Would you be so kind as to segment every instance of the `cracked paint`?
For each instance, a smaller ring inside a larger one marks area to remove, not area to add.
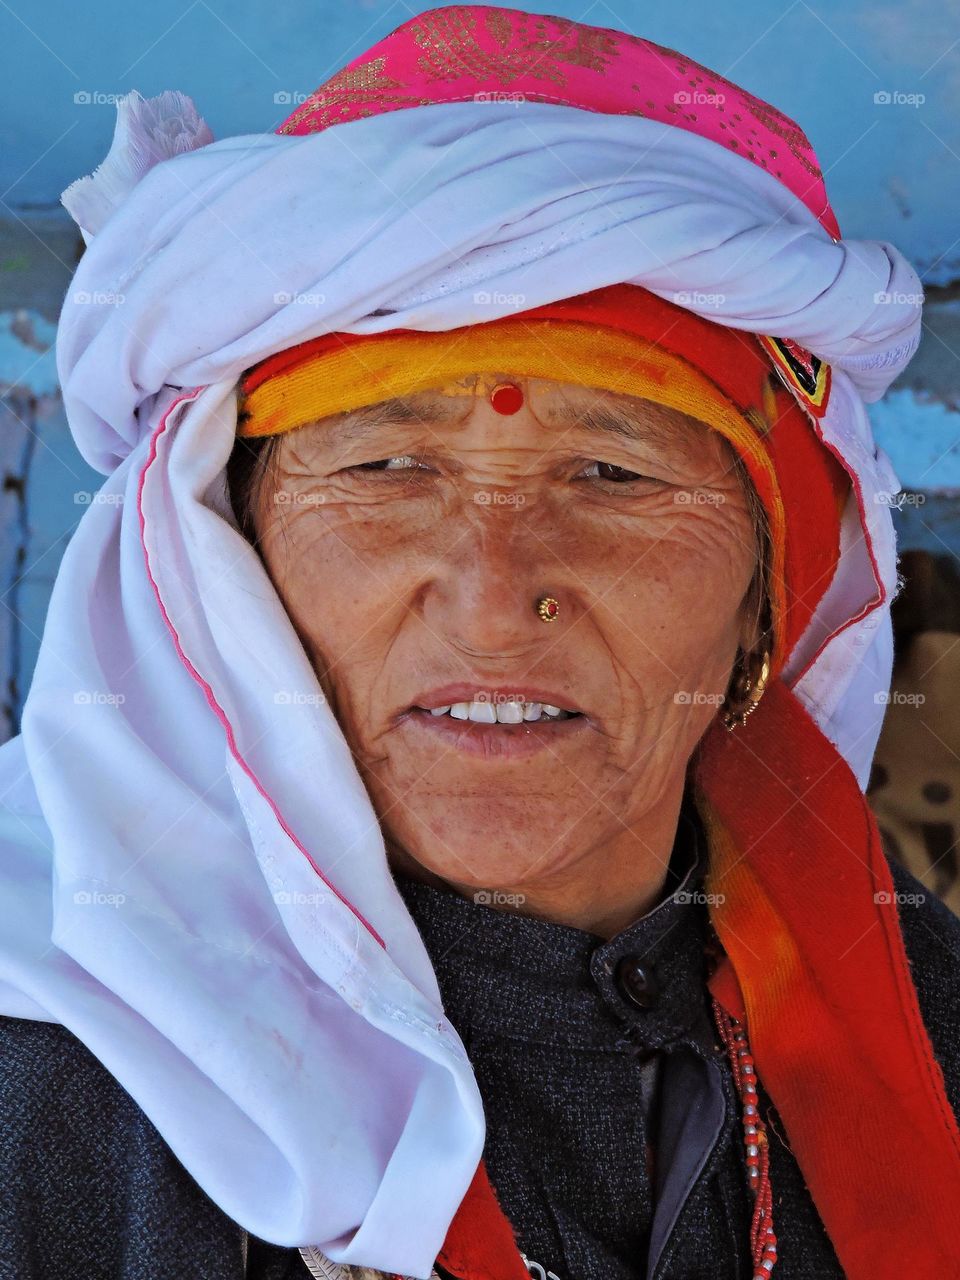
[[[37,313],[23,308],[0,313],[0,606],[0,742],[18,732],[20,710],[27,674],[23,669],[23,620],[21,593],[24,576],[31,563],[30,477],[37,446],[39,425],[59,401],[54,352],[55,326]]]

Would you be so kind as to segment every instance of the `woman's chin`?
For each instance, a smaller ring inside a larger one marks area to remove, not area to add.
[[[397,834],[396,841],[419,866],[462,889],[490,890],[509,886],[520,890],[527,883],[542,884],[577,860],[577,852],[571,844],[576,819],[558,820],[556,800],[539,815],[538,806],[527,801],[525,810],[508,804],[492,814],[488,803],[483,806],[483,813],[473,820],[469,812],[472,806],[417,823],[413,829]]]

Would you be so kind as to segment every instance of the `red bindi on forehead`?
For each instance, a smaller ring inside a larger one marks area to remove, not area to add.
[[[522,389],[514,383],[504,382],[496,385],[490,393],[490,402],[495,411],[503,415],[513,415],[523,406],[524,398]]]

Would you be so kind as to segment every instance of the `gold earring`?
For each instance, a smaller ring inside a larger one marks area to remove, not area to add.
[[[722,718],[725,729],[731,730],[743,725],[747,717],[755,708],[764,692],[770,674],[770,650],[765,648],[762,655],[760,673],[755,681],[751,679],[749,667],[744,667],[733,682],[736,694],[734,703],[724,713]]]

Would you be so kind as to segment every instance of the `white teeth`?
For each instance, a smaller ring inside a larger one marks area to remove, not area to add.
[[[568,719],[574,714],[553,705],[534,702],[526,703],[521,700],[512,699],[494,704],[486,700],[462,702],[430,709],[430,714],[434,716],[449,715],[455,719],[483,723],[519,724],[523,722],[534,722],[547,719]]]
[[[497,710],[492,703],[474,701],[469,704],[469,719],[474,722],[491,724],[497,722]]]
[[[524,716],[524,709],[521,703],[513,701],[499,704],[496,709],[496,717],[499,723],[507,723],[511,724],[522,723]]]

